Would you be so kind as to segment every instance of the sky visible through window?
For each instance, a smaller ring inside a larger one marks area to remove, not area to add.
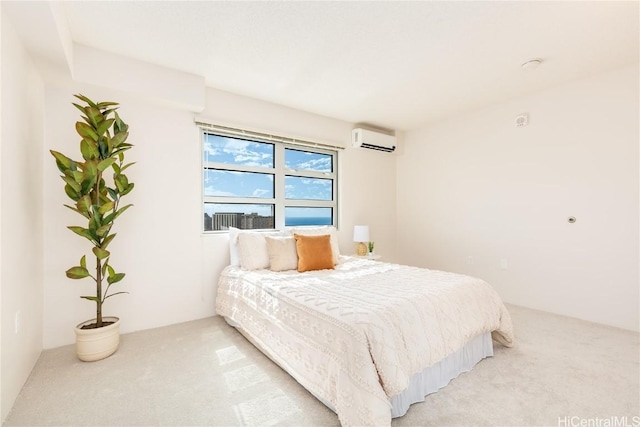
[[[271,199],[275,198],[274,177],[274,170],[259,172],[250,172],[230,170],[216,166],[216,169],[209,168],[204,170],[204,196],[255,198],[255,204],[220,203],[205,203],[205,212],[210,215],[217,213],[241,212],[245,214],[257,213],[262,216],[273,216],[273,205],[269,203],[261,204],[260,199]],[[285,166],[286,171],[284,193],[286,200],[312,200],[329,201],[333,200],[333,179],[304,176],[307,171],[326,173],[333,173],[333,155],[295,149],[285,148]],[[227,165],[228,169],[234,169],[238,166],[274,169],[275,165],[275,144],[258,142],[209,134],[204,134],[203,157],[205,164]],[[285,210],[285,222],[289,225],[300,225],[313,219],[315,223],[332,224],[332,208],[318,207],[301,207],[287,206]]]

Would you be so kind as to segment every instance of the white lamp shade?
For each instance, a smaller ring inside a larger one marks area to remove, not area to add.
[[[370,238],[369,231],[369,227],[366,225],[355,225],[354,228],[353,241],[356,242],[369,242]]]

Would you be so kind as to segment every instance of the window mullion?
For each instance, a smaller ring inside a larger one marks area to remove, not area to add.
[[[204,201],[209,203],[236,204],[276,204],[276,198],[264,198],[244,197],[240,197],[234,198],[231,202],[228,197],[218,196],[204,196]]]
[[[285,169],[284,174],[288,176],[294,176],[314,178],[323,179],[335,179],[335,173],[317,172],[305,170],[301,170]]]
[[[323,200],[301,199],[288,199],[284,204],[285,206],[290,207],[330,207],[335,208],[336,204],[334,201]]]
[[[235,165],[220,163],[205,162],[203,167],[206,169],[225,170],[229,171],[248,172],[256,173],[273,174],[275,169],[257,166]]]
[[[285,152],[283,144],[276,144],[275,149],[275,190],[275,225],[277,229],[284,229],[285,225],[285,199],[286,195],[285,182]]]

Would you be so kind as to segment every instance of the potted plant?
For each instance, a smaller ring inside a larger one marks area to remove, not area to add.
[[[369,240],[367,247],[368,245],[368,255],[371,256],[374,254],[374,242],[370,241]]]
[[[64,192],[74,203],[65,206],[85,218],[85,226],[67,226],[71,231],[90,242],[95,265],[88,267],[86,254],[82,256],[78,265],[69,268],[66,272],[67,277],[73,279],[91,278],[95,283],[95,295],[81,295],[81,298],[92,301],[96,304],[96,318],[76,325],[76,352],[82,361],[95,361],[109,356],[117,350],[119,342],[119,318],[103,316],[103,305],[107,298],[127,292],[110,292],[110,287],[125,278],[125,273],[117,273],[110,262],[111,254],[108,248],[116,235],[112,230],[115,220],[132,205],[120,206],[121,199],[132,191],[134,186],[123,172],[135,163],[125,163],[125,152],[133,146],[126,142],[128,135],[128,125],[123,122],[116,111],[119,103],[109,102],[96,103],[80,94],[75,96],[85,105],[73,104],[82,114],[83,121],[76,122],[75,128],[80,137],[80,151],[83,161],[76,161],[59,152],[51,150],[64,183]]]

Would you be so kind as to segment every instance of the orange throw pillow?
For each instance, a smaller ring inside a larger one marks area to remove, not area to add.
[[[330,269],[334,269],[333,254],[329,235],[309,236],[294,234],[296,242],[296,248],[298,256],[298,264],[297,271],[301,272],[317,270]]]

